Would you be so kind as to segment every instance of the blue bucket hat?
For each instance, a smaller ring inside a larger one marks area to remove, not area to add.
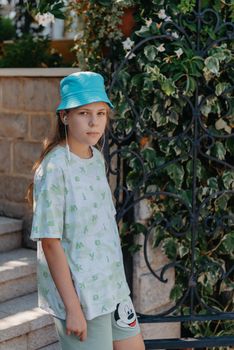
[[[97,102],[105,102],[112,108],[114,108],[107,95],[105,90],[104,81],[102,75],[92,72],[87,71],[85,72],[77,72],[69,75],[60,81],[60,93],[61,101],[56,111],[57,112],[61,110],[74,108],[82,106],[90,103]]]

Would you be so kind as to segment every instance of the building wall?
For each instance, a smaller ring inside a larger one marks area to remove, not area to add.
[[[35,161],[39,156],[42,149],[42,140],[52,135],[56,120],[55,109],[59,102],[59,82],[62,77],[74,71],[73,69],[0,69],[0,215],[5,216],[25,219],[25,230],[29,230],[31,212],[25,198],[27,189],[33,178],[32,167]]]
[[[42,149],[41,142],[44,138],[51,135],[54,126],[55,116],[54,111],[59,98],[58,89],[58,78],[18,77],[0,77],[0,181],[0,212],[7,216],[22,217],[26,209],[25,195],[27,187],[32,179],[32,174],[31,170],[34,162],[38,157]]]

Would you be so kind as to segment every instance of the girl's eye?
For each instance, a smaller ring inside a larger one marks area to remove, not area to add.
[[[88,116],[89,114],[89,112],[85,111],[80,111],[78,114],[81,116]],[[100,112],[98,112],[97,115],[103,117],[101,116],[106,116],[106,112],[104,111]]]
[[[80,113],[79,111],[79,115],[86,116],[88,115],[88,112],[84,111],[81,111]]]

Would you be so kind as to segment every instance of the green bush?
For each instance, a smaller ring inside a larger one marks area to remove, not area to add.
[[[20,67],[24,67],[28,68],[33,67],[61,67],[63,64],[63,59],[59,54],[55,52],[51,52],[50,45],[50,41],[45,38],[34,37],[31,35],[21,37],[14,42],[4,45],[3,50],[3,54],[0,58],[0,68]]]
[[[15,27],[10,18],[2,17],[0,17],[0,41],[9,40],[13,39],[15,37],[16,33]]]

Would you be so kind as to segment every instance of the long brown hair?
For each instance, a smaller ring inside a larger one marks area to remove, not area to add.
[[[60,144],[64,141],[66,140],[65,127],[60,117],[60,115],[57,115],[57,121],[56,128],[54,134],[54,136],[50,139],[46,138],[43,142],[43,149],[39,158],[34,164],[32,168],[33,172],[35,173],[35,172],[41,163],[48,153],[52,151],[56,146]],[[33,187],[34,183],[32,181],[28,187],[26,197],[26,199],[30,207],[34,206],[33,205]],[[108,105],[107,114],[107,120],[106,127],[105,129],[109,128],[110,120],[112,118],[113,114],[112,110],[111,110]],[[97,147],[100,151],[101,147],[99,141],[97,144]],[[70,110],[66,110],[67,113]]]

